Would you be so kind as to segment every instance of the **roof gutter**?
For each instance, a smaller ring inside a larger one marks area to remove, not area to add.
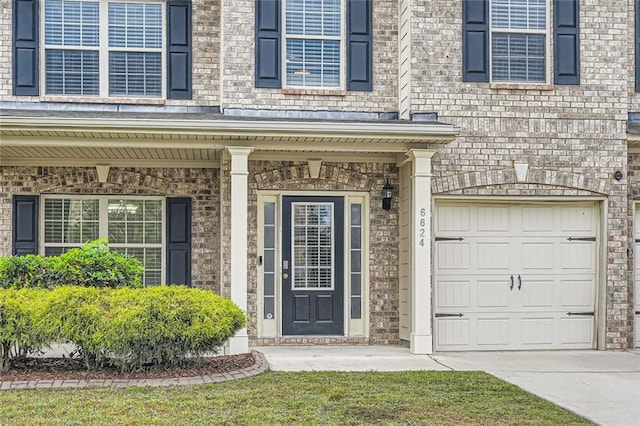
[[[70,117],[5,117],[0,117],[0,134],[10,131],[39,132],[70,132],[103,134],[108,133],[159,134],[230,136],[272,136],[335,138],[351,138],[396,139],[400,141],[416,141],[437,140],[441,143],[451,141],[461,130],[453,125],[418,122],[354,122],[332,121],[305,121],[247,120],[167,119],[88,118]]]

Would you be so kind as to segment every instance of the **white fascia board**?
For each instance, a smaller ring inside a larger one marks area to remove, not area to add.
[[[459,133],[459,128],[452,125],[440,124],[374,122],[296,121],[248,120],[230,120],[226,119],[216,120],[132,119],[121,118],[117,119],[64,117],[5,117],[0,122],[0,131],[29,131],[50,132],[115,133],[162,134],[228,136],[312,137],[325,138],[380,138],[419,142],[427,140],[450,141]]]

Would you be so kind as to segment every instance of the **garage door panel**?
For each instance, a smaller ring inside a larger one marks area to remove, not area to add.
[[[439,206],[437,209],[437,219],[435,228],[437,232],[468,232],[471,228],[471,220],[470,207],[464,206]]]
[[[524,316],[519,320],[519,333],[523,347],[526,347],[540,349],[546,346],[550,347],[554,342],[554,320],[553,316],[540,317],[534,316],[530,317]]]
[[[522,282],[517,295],[521,297],[521,306],[525,308],[543,308],[547,310],[553,307],[555,298],[554,289],[554,283],[553,279],[549,279],[545,280],[527,280]]]
[[[469,261],[469,244],[462,242],[439,242],[437,247],[438,255],[437,269],[442,270],[454,270],[462,272],[469,271],[470,266]]]
[[[510,301],[510,283],[509,279],[505,279],[501,280],[497,279],[478,279],[477,284],[477,301],[476,306],[479,308],[508,308]]]
[[[484,346],[486,350],[495,350],[499,348],[490,348],[487,346],[499,346],[504,347],[508,346],[511,339],[511,335],[510,330],[511,326],[509,317],[481,318],[477,319],[477,333],[478,339],[477,344],[480,346]]]
[[[522,266],[523,270],[545,270],[554,269],[554,246],[553,242],[549,243],[528,243],[526,242],[521,245],[522,255]]]
[[[459,280],[455,281],[451,280],[440,280],[437,284],[437,302],[438,306],[444,309],[449,308],[468,308],[470,305],[470,289],[471,285],[469,280]]]
[[[511,266],[510,258],[509,254],[510,250],[510,243],[487,243],[481,242],[476,245],[477,263],[477,268],[480,270],[509,270]]]
[[[441,347],[449,347],[450,350],[457,348],[463,348],[468,347],[471,343],[470,338],[471,334],[470,330],[471,324],[471,320],[467,318],[453,319],[440,318],[436,321],[437,327],[437,344]]]
[[[560,280],[560,295],[561,307],[568,309],[574,309],[578,308],[586,310],[591,309],[594,305],[594,296],[593,292],[594,284],[593,279],[585,276],[585,279],[579,280]]]
[[[566,317],[559,320],[560,324],[561,344],[565,347],[569,347],[579,349],[590,349],[592,346],[594,323],[593,317]]]
[[[528,207],[522,207],[522,229],[525,235],[538,232],[549,232],[553,231],[554,215],[554,209],[549,207],[537,206]]]
[[[595,235],[596,228],[595,211],[591,206],[564,206],[559,209],[561,209],[561,232],[566,233],[585,233]]]
[[[594,260],[595,254],[595,244],[592,242],[568,242],[561,245],[561,253],[562,267],[564,270],[585,271],[593,271],[595,266]]]
[[[510,210],[508,206],[479,206],[477,209],[477,229],[479,233],[492,232],[495,236],[495,233],[507,233],[510,228]]]

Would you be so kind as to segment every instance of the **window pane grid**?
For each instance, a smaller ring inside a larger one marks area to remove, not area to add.
[[[333,251],[334,247],[333,212],[333,204],[295,203],[293,207],[293,260],[293,289],[333,289]]]
[[[339,88],[341,84],[340,78],[341,66],[342,7],[341,0],[287,0],[285,8],[286,59],[285,70],[287,86]]]
[[[361,303],[362,301],[362,217],[362,204],[351,204],[351,221],[350,228],[351,232],[350,243],[350,250],[351,256],[350,264],[351,294],[351,319],[360,319],[362,315]]]
[[[536,82],[544,82],[546,78],[545,73],[545,36],[517,34],[495,34],[494,32],[492,42],[492,76],[494,81],[513,81]]]
[[[44,241],[43,252],[47,255],[59,255],[74,247],[81,247],[88,242],[106,236],[112,249],[121,253],[138,258],[144,265],[143,282],[148,285],[161,284],[163,275],[162,261],[164,228],[163,223],[163,203],[161,199],[121,198],[106,198],[77,197],[69,198],[53,196],[44,199],[43,227]]]
[[[164,27],[163,4],[148,2],[121,2],[70,0],[44,0],[44,47],[45,93],[54,95],[129,96],[161,97],[163,89],[163,47]],[[109,64],[101,64],[100,57]]]
[[[547,5],[547,0],[491,0],[491,25],[492,33],[491,46],[492,64],[491,69],[492,81],[503,81],[544,83],[546,79]]]

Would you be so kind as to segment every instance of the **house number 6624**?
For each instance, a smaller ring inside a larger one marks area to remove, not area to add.
[[[421,208],[420,211],[419,226],[417,231],[418,233],[418,237],[419,241],[418,244],[422,247],[426,246],[425,245],[426,231],[426,208]]]

